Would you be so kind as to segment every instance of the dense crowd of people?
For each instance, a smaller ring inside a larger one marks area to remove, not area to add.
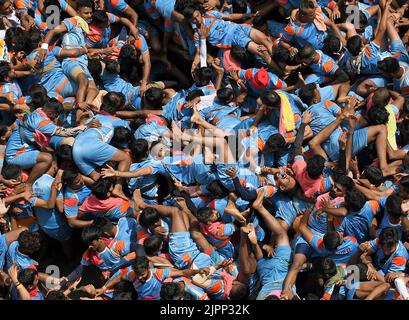
[[[402,0],[123,0],[0,0],[0,298],[4,300],[321,300],[408,300],[409,198],[409,62],[409,4]]]

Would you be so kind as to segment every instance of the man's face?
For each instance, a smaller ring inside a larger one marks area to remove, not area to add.
[[[103,240],[96,239],[98,240],[93,240],[90,245],[91,248],[96,251],[99,249],[100,245],[100,242]]]
[[[50,111],[46,111],[45,113],[49,119],[53,121],[54,120],[58,117],[59,114],[55,112]]]
[[[8,15],[12,13],[14,8],[13,7],[13,6],[11,1],[7,0],[2,7],[1,5],[0,8],[0,13],[5,14],[3,15]]]
[[[70,187],[74,189],[77,189],[81,188],[84,184],[84,182],[81,174],[78,174],[70,186]]]
[[[313,8],[303,11],[299,16],[299,20],[304,23],[306,23],[313,22],[315,18],[315,9],[311,9]]]
[[[278,185],[281,190],[286,191],[291,190],[296,186],[296,182],[294,178],[286,173],[280,174],[279,172],[276,176],[278,181]]]
[[[217,221],[218,220],[220,215],[219,214],[216,210],[212,210],[212,215],[210,216],[210,220],[212,223]]]
[[[150,274],[150,270],[144,270],[142,273],[137,275],[138,280],[143,283],[145,283],[148,278],[149,278]]]
[[[196,23],[196,26],[200,26],[202,22],[202,17],[199,11],[197,9],[196,12],[195,10],[193,14],[192,21],[195,25]]]
[[[385,246],[381,246],[381,248],[383,252],[386,256],[390,256],[396,249],[397,248],[397,244],[393,245],[393,246],[389,248]]]
[[[342,196],[344,195],[346,191],[344,186],[340,185],[339,183],[335,183],[334,187],[333,188],[330,192],[331,197],[336,198],[334,197]]]
[[[81,7],[78,12],[80,17],[86,21],[87,23],[91,23],[92,21],[92,12],[93,14],[92,8],[86,7]]]

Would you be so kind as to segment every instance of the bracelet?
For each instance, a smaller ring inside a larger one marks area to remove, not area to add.
[[[18,282],[14,284],[16,285],[15,286],[17,287],[22,284],[19,282]]]
[[[42,43],[41,48],[41,49],[48,50],[49,44],[47,43]]]
[[[23,287],[23,286],[20,282],[16,287],[18,289],[20,288],[18,287]]]

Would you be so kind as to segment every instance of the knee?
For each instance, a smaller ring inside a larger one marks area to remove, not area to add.
[[[50,164],[51,164],[53,160],[53,156],[49,153],[41,152],[39,155],[38,160],[37,158],[38,162],[40,162]]]

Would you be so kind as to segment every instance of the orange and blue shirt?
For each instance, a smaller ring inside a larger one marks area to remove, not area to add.
[[[328,250],[324,247],[323,235],[315,235],[311,240],[310,245],[317,254],[322,257],[328,257],[332,258],[337,265],[346,265],[352,257],[358,250],[359,245],[355,237],[350,236],[344,237],[342,242],[334,251]]]
[[[406,268],[406,263],[409,256],[407,250],[400,240],[395,251],[387,258],[384,253],[380,246],[378,237],[370,242],[370,248],[375,251],[375,265],[377,269],[381,274],[385,275],[391,272],[404,272]]]

